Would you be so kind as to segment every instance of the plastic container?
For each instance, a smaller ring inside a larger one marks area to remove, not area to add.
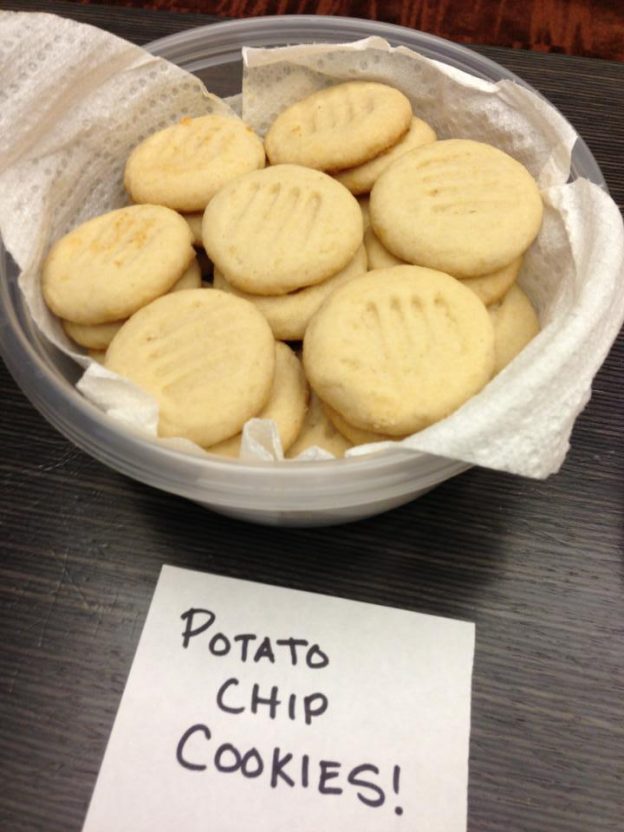
[[[374,515],[410,501],[469,467],[464,463],[400,449],[359,458],[308,463],[243,463],[214,457],[205,459],[177,452],[141,438],[113,422],[83,398],[73,387],[80,370],[64,355],[49,345],[34,327],[17,286],[16,268],[0,243],[0,350],[13,377],[37,409],[65,436],[95,458],[130,477],[169,492],[176,493],[221,513],[264,524],[309,526],[336,524]],[[403,44],[427,56],[488,80],[512,79],[528,87],[510,71],[468,49],[426,34],[392,25],[336,17],[292,16],[259,18],[215,24],[166,37],[147,45],[149,50],[200,76],[210,90],[224,97],[241,91],[241,47],[318,42],[342,42],[378,34],[395,45]],[[605,188],[604,178],[585,143],[579,137],[573,153],[571,178],[585,177]]]

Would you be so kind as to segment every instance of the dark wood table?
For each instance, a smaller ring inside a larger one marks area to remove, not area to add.
[[[411,504],[374,519],[325,530],[284,530],[253,526],[225,518],[120,476],[71,446],[40,417],[0,366],[1,595],[0,830],[71,832],[81,825],[158,574],[163,563],[476,621],[477,641],[474,672],[468,827],[473,832],[620,832],[624,827],[624,508],[624,339],[621,335],[596,379],[592,400],[576,424],[570,452],[561,472],[542,483],[475,468]],[[543,92],[572,122],[593,150],[619,206],[624,202],[624,64],[482,47],[477,50],[506,66]],[[212,18],[59,2],[2,2],[2,8],[55,11],[105,28],[140,43],[208,21]]]

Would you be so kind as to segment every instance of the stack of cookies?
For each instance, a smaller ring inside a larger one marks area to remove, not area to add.
[[[201,286],[201,278],[188,225],[180,215],[168,208],[155,205],[136,205],[120,209],[90,220],[63,237],[52,249],[45,262],[42,285],[45,299],[49,307],[61,320],[68,335],[79,345],[95,350],[105,350],[125,321],[139,309],[166,292]]]
[[[353,277],[366,271],[366,260],[363,245],[363,222],[361,210],[356,200],[344,187],[323,172],[293,164],[279,164],[237,179],[219,191],[206,208],[203,221],[203,240],[206,252],[215,265],[215,288],[238,294],[258,306],[269,322],[277,339],[302,340],[309,318],[333,290]]]
[[[409,100],[399,91],[381,83],[354,81],[325,88],[281,112],[262,141],[238,119],[219,116],[187,119],[150,137],[135,148],[126,165],[125,183],[134,205],[91,220],[56,243],[45,262],[42,285],[45,299],[78,345],[105,351],[103,363],[153,395],[160,405],[159,435],[185,437],[214,453],[238,457],[243,426],[250,417],[273,418],[287,457],[317,445],[340,457],[351,445],[405,437],[447,416],[482,389],[540,329],[530,302],[515,282],[525,253],[540,229],[543,205],[534,179],[518,162],[494,147],[469,140],[438,140],[432,128],[414,115]],[[211,287],[202,282],[194,251],[205,251],[215,275]]]

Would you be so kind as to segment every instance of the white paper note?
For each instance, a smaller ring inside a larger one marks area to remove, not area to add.
[[[472,663],[474,650],[474,624],[164,566],[155,593],[105,755],[84,828],[85,832],[162,832],[212,830],[216,832],[386,832],[390,831],[465,832],[466,818]]]

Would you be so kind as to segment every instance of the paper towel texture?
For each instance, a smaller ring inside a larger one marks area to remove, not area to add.
[[[52,15],[4,12],[0,14],[0,104],[0,229],[6,247],[21,268],[20,283],[34,320],[52,341],[85,367],[91,362],[66,337],[57,319],[49,312],[41,296],[39,281],[41,265],[51,243],[85,220],[129,203],[123,185],[124,163],[132,148],[149,134],[187,116],[197,116],[212,112],[235,116],[227,104],[205,90],[199,79],[127,42],[98,29]]]
[[[524,163],[541,186],[546,209],[542,231],[526,258],[520,281],[538,310],[543,330],[527,348],[477,396],[448,418],[398,444],[417,450],[527,476],[544,477],[558,469],[565,457],[574,420],[589,398],[591,383],[624,320],[624,232],[618,208],[606,193],[588,180],[570,181],[570,158],[576,135],[562,116],[540,96],[509,80],[491,84],[401,47],[394,49],[378,37],[353,43],[244,50],[243,96],[229,104],[207,93],[197,78],[133,45],[97,29],[46,14],[0,13],[0,69],[3,80],[0,113],[0,229],[6,246],[21,269],[20,282],[34,320],[47,337],[88,369],[79,385],[84,395],[114,417],[154,438],[157,421],[153,401],[76,351],[43,303],[39,287],[40,266],[51,243],[81,221],[127,203],[122,181],[124,163],[131,148],[148,134],[183,117],[218,111],[235,117],[240,108],[244,119],[262,135],[279,111],[315,89],[353,77],[394,84],[410,98],[416,114],[431,124],[441,137],[469,138],[494,144]],[[243,432],[241,458],[283,458],[274,426],[254,419]],[[356,447],[347,453],[360,456],[381,445]]]

